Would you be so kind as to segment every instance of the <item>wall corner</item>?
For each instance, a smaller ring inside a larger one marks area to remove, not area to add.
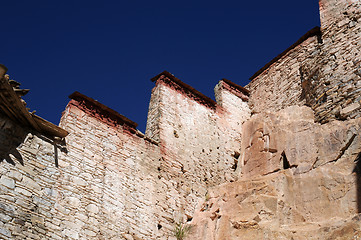
[[[162,100],[161,93],[161,89],[160,87],[157,83],[156,85],[152,90],[151,96],[149,104],[147,119],[146,125],[145,136],[157,142],[160,142],[160,132],[161,110]]]

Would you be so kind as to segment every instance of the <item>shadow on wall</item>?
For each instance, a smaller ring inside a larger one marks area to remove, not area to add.
[[[4,160],[13,165],[15,165],[15,163],[11,157],[10,155],[14,156],[12,157],[18,160],[21,165],[24,165],[23,160],[21,155],[16,148],[12,149],[9,149],[11,150],[4,153],[1,153],[0,158],[1,159],[0,162],[4,161]]]
[[[40,138],[40,139],[53,145],[54,149],[54,158],[55,166],[58,167],[58,150],[59,150],[64,153],[68,153],[67,147],[66,144],[65,137],[64,139],[54,138],[49,138],[43,135],[40,135],[40,134],[36,136]]]
[[[17,149],[17,147],[21,146],[27,139],[29,135],[29,132],[25,131],[17,126],[15,126],[7,121],[4,122],[6,123],[1,124],[0,135],[0,162],[3,162],[4,160],[9,163],[13,165],[15,165],[14,159],[15,160],[16,159],[20,164],[24,165],[24,161],[20,153]]]
[[[27,142],[32,140],[35,135],[43,141],[47,142],[54,146],[54,161],[57,168],[58,166],[58,150],[66,153],[67,151],[66,144],[64,139],[58,139],[54,137],[49,137],[39,134],[34,133],[29,129],[25,127],[20,126],[5,117],[0,117],[0,164],[4,161],[13,165],[15,165],[17,160],[21,165],[24,165],[24,160],[21,154],[17,149]],[[0,115],[1,116],[1,111]]]
[[[20,153],[17,149],[19,147],[30,139],[34,136],[30,133],[26,133],[20,137],[18,137],[15,139],[10,139],[9,141],[5,141],[1,140],[0,151],[0,163],[4,161],[5,161],[13,165],[15,165],[16,164],[14,160],[17,160],[20,164],[24,166],[24,162],[23,158]],[[66,144],[64,140],[59,140],[59,141],[47,138],[47,137],[40,135],[36,135],[41,139],[49,143],[54,146],[54,162],[57,168],[58,166],[58,153],[59,149],[62,152],[66,153],[68,152],[66,146]],[[4,135],[1,132],[0,135]],[[3,138],[3,136],[0,137],[1,138]]]
[[[360,213],[361,213],[361,151],[357,156],[355,160],[355,167],[353,171],[353,172],[357,174],[355,174],[356,179],[356,183],[357,205],[357,212]]]

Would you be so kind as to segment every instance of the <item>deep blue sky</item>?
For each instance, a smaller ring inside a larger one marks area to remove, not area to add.
[[[166,69],[180,79],[213,99],[213,88],[222,77],[244,86],[256,71],[296,41],[311,28],[319,25],[318,0],[295,1],[285,0],[266,1],[262,0],[254,1],[227,0],[219,1],[141,1],[47,1],[3,1],[1,5],[1,55],[0,62],[6,65],[12,78],[22,83],[22,88],[31,88],[30,92],[25,99],[32,110],[36,110],[38,115],[57,124],[72,92],[78,91],[97,100],[138,123],[140,131],[144,131],[151,90],[154,85],[149,79]]]

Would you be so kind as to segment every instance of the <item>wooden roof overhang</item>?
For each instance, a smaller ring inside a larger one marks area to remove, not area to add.
[[[30,113],[24,104],[23,100],[17,95],[14,89],[10,84],[8,79],[4,76],[7,70],[7,69],[4,65],[0,64],[0,108],[4,113],[8,117],[12,120],[22,125],[29,127],[42,134],[49,136],[63,138],[69,135],[67,131],[44,119],[38,116],[33,113]]]

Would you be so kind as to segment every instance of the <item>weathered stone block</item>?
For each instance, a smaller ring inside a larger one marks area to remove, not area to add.
[[[16,186],[15,191],[25,196],[29,197],[33,194],[31,192],[20,187],[17,187]]]
[[[22,178],[21,184],[25,186],[26,188],[31,189],[38,191],[42,190],[41,189],[40,185],[37,182],[30,178],[26,176],[23,176],[23,180]]]
[[[4,175],[2,175],[0,179],[0,184],[7,187],[7,188],[14,189],[15,187],[15,183],[14,179],[12,179]]]

